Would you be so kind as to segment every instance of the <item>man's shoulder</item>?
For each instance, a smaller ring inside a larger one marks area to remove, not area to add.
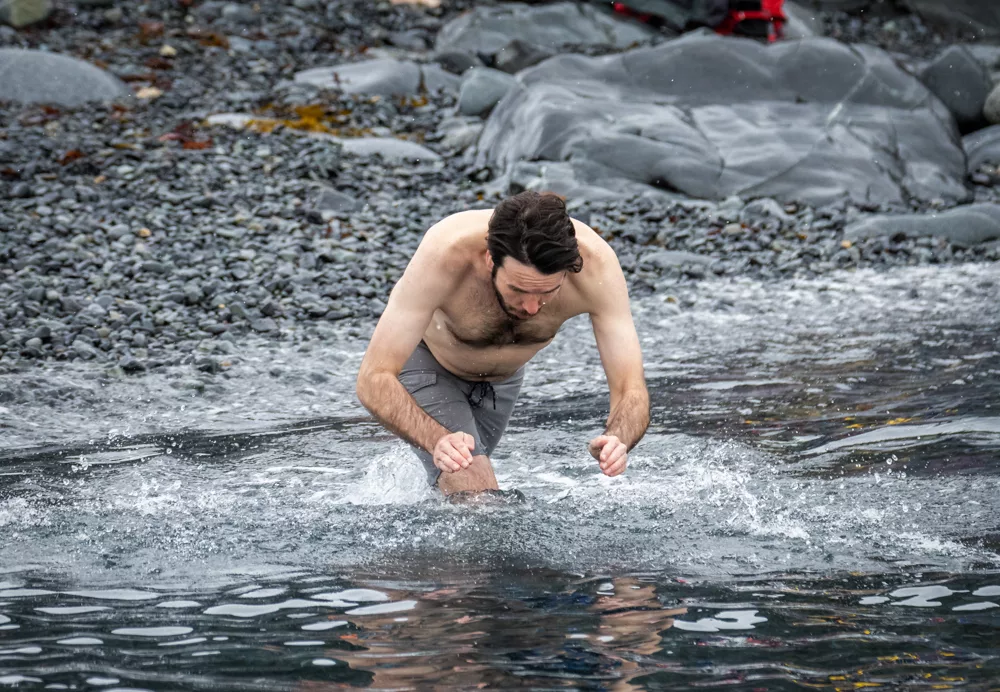
[[[572,219],[576,230],[578,245],[583,261],[583,267],[579,278],[585,281],[594,276],[601,275],[607,272],[620,272],[620,267],[615,251],[602,236],[588,225],[576,219]]]
[[[455,213],[443,218],[430,227],[421,239],[421,244],[433,244],[441,249],[452,248],[462,244],[469,236],[482,234],[484,238],[492,210],[468,210]]]
[[[473,260],[477,250],[485,248],[485,237],[490,211],[486,212],[484,218],[482,210],[472,210],[455,213],[443,218],[428,229],[420,240],[419,248],[414,257],[417,266],[423,269],[455,275],[462,274]]]

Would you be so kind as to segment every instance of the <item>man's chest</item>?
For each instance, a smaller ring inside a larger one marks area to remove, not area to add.
[[[447,321],[448,328],[457,340],[472,348],[543,345],[552,340],[566,318],[559,304],[547,305],[535,316],[526,320],[511,319],[502,309],[495,294],[491,289],[479,286],[467,286],[440,309]]]

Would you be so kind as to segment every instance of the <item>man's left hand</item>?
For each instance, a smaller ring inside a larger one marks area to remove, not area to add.
[[[627,447],[614,435],[602,435],[593,439],[589,445],[589,451],[599,462],[600,468],[605,475],[611,477],[619,475],[625,471],[627,464]]]

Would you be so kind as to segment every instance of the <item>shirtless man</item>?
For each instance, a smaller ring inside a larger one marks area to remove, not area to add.
[[[427,469],[430,481],[446,494],[499,489],[489,457],[504,431],[520,389],[525,364],[551,341],[562,324],[572,316],[589,313],[610,391],[610,412],[604,433],[590,441],[589,450],[607,477],[625,472],[628,453],[643,437],[650,418],[639,340],[632,319],[625,279],[613,249],[588,226],[569,217],[561,197],[528,191],[503,200],[495,209],[454,213],[429,229],[392,292],[361,364],[356,387],[360,401],[382,425],[411,444]]]

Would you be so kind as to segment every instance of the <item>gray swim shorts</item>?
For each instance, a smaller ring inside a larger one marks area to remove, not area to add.
[[[475,437],[474,455],[492,455],[508,423],[522,384],[524,372],[523,367],[508,379],[496,382],[470,381],[458,377],[439,364],[422,340],[405,364],[398,378],[420,407],[450,432],[464,432]],[[433,463],[432,455],[420,448],[412,447],[426,468],[431,485],[436,484],[440,471]]]

